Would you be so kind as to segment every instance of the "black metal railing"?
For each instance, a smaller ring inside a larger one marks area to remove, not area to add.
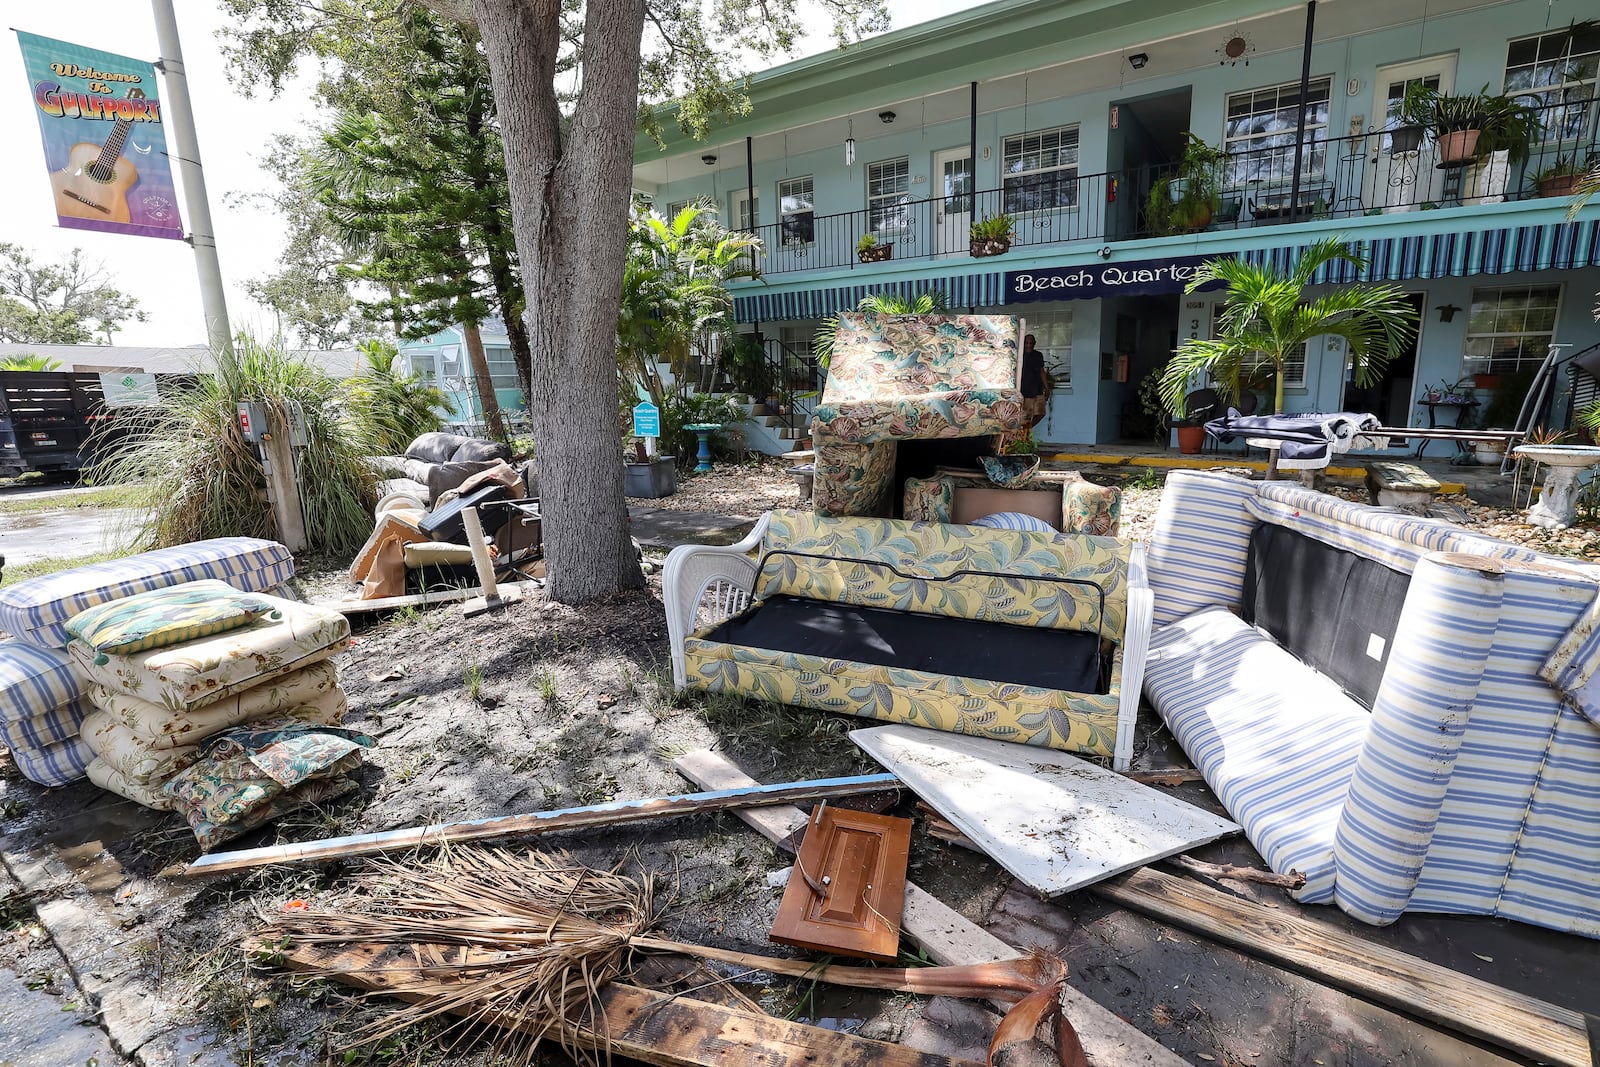
[[[754,230],[763,246],[758,258],[762,273],[848,268],[869,272],[892,260],[962,258],[983,253],[969,235],[969,224],[1004,214],[1013,219],[1009,248],[1110,242],[1206,231],[1311,222],[1571,195],[1572,182],[1539,180],[1560,162],[1589,167],[1600,159],[1600,105],[1590,103],[1577,111],[1571,103],[1536,110],[1535,134],[1523,149],[1457,163],[1443,160],[1434,138],[1425,137],[1412,149],[1385,130],[1337,138],[1314,137],[1303,142],[1298,183],[1294,176],[1295,133],[1273,135],[1271,144],[1229,154],[1200,178],[1202,196],[1185,189],[1197,180],[1166,163],[1086,175],[1072,169],[1010,179],[1001,188],[833,214],[793,213]],[[869,233],[877,245],[859,252],[858,242]]]
[[[820,393],[820,369],[816,358],[808,346],[802,349],[775,338],[766,338],[763,345],[766,356],[767,368],[777,402],[777,410],[768,412],[779,420],[777,425],[798,432],[798,436],[805,436]]]

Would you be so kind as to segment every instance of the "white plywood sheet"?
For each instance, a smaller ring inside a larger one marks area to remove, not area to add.
[[[1018,879],[1045,896],[1056,896],[1241,830],[1237,824],[1085,760],[1055,750],[900,725],[853,730],[850,738]]]

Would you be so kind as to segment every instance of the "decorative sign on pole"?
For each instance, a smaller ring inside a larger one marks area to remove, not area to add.
[[[660,411],[656,406],[646,401],[640,403],[633,408],[633,435],[642,438],[655,438],[660,436]]]

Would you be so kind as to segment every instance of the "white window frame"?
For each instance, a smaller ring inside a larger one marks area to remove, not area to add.
[[[1510,39],[1507,45],[1503,90],[1506,95],[1541,110],[1541,142],[1548,143],[1578,139],[1588,132],[1600,90],[1600,31],[1590,30],[1596,38],[1593,49],[1566,56],[1567,31],[1560,30]],[[1536,53],[1532,62],[1512,65],[1511,57],[1513,49],[1534,41]],[[1530,71],[1528,82],[1513,89],[1514,71]],[[1556,105],[1564,105],[1558,120]]]
[[[879,239],[901,236],[910,230],[910,187],[909,156],[895,158],[867,163],[866,169],[867,232]],[[895,168],[899,173],[882,174],[881,168]],[[882,191],[885,182],[889,183],[887,192]]]
[[[804,175],[799,177],[780,179],[777,184],[778,220],[780,224],[781,243],[785,246],[802,246],[812,244],[815,238],[815,196],[813,175]],[[798,210],[788,210],[786,201],[802,199],[806,207]],[[791,233],[791,223],[795,228]],[[805,193],[798,191],[803,187]]]
[[[1003,212],[1012,216],[1075,209],[1079,206],[1080,138],[1080,124],[1073,123],[1010,135],[1003,139],[1001,168]],[[1013,181],[1026,187],[1026,178],[1060,174],[1064,182],[1056,188],[1065,189],[1065,202],[1038,207],[1022,207],[1011,199]],[[1034,154],[1040,156],[1053,147],[1056,162],[1049,166],[1023,167],[1028,155],[1029,141],[1035,141]],[[1061,162],[1062,156],[1068,153],[1072,156],[1069,162]],[[1055,144],[1048,147],[1045,142],[1053,137]]]
[[[1474,374],[1496,374],[1513,373],[1525,367],[1537,367],[1545,358],[1559,326],[1563,288],[1560,283],[1474,287],[1471,293],[1461,365],[1463,377]],[[1525,320],[1518,328],[1502,329],[1498,320],[1490,330],[1474,330],[1474,321],[1480,313],[1479,305],[1493,297],[1498,317],[1500,300],[1508,293],[1525,293],[1530,295],[1536,292],[1553,293],[1549,329],[1528,329]],[[1510,366],[1494,366],[1497,359],[1503,363],[1506,357],[1471,355],[1472,341],[1480,338],[1519,338],[1519,350]],[[1529,339],[1538,339],[1530,346]]]
[[[1255,183],[1278,184],[1292,182],[1294,148],[1298,133],[1298,116],[1294,111],[1295,105],[1281,103],[1285,92],[1299,94],[1299,80],[1289,82],[1230,92],[1225,96],[1221,149],[1225,156],[1222,180],[1225,187],[1237,190]],[[1302,180],[1317,181],[1325,177],[1331,112],[1331,76],[1320,76],[1308,82],[1309,100],[1322,105],[1324,114],[1320,121],[1307,121],[1305,147],[1301,162]],[[1252,128],[1244,132],[1230,132],[1235,100],[1250,97],[1252,110],[1236,118],[1266,118],[1288,111],[1295,120],[1285,129]],[[1269,95],[1277,102],[1275,107],[1257,107],[1257,98]],[[1264,172],[1254,164],[1262,162],[1268,162]],[[1319,99],[1315,93],[1320,89],[1324,95]]]

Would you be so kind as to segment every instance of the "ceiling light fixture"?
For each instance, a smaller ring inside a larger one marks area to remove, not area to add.
[[[1144,68],[1148,62],[1149,58],[1147,53],[1140,52],[1128,56],[1128,62],[1131,67],[1136,70],[1140,70]]]
[[[716,164],[718,160],[718,155],[709,153],[701,156],[701,159],[704,164],[708,166],[712,166]]]
[[[878,118],[885,124],[893,123],[896,117],[896,113],[891,110],[886,110],[878,113]]]

